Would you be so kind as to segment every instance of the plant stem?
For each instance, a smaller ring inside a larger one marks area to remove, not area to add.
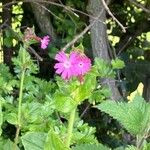
[[[67,148],[70,148],[70,144],[72,136],[73,127],[75,118],[76,108],[75,108],[71,111],[68,125],[67,139],[66,144]]]
[[[20,83],[19,96],[18,103],[19,101],[18,106],[18,118],[17,116],[18,122],[16,132],[15,141],[14,146],[14,150],[18,149],[17,148],[18,139],[20,131],[21,125],[21,119],[22,105],[23,90],[23,86],[25,75],[25,69],[23,66],[22,68],[21,76]],[[24,65],[25,61],[25,49],[23,49],[22,56],[22,65]]]

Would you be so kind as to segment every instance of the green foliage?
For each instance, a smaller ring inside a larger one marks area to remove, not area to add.
[[[2,131],[1,127],[3,123],[3,119],[2,106],[2,101],[0,97],[0,135],[1,137]]]
[[[72,150],[89,150],[87,149],[92,150],[110,150],[110,148],[108,148],[105,146],[101,144],[96,144],[98,145],[94,144],[89,145],[91,144],[83,144],[81,145],[77,145],[77,146],[72,148]]]
[[[5,119],[6,119],[8,123],[15,125],[18,123],[17,116],[17,114],[12,112],[13,113],[9,113],[5,115]]]
[[[27,133],[23,136],[21,137],[22,143],[25,149],[26,150],[32,150],[30,149],[35,150],[42,150],[44,149],[44,145],[46,137],[46,133],[38,132],[31,132]]]
[[[13,88],[16,84],[16,82],[13,78],[9,71],[9,69],[6,65],[2,64],[0,64],[0,94],[3,94],[1,95],[6,94],[7,94],[12,92]]]
[[[48,133],[44,147],[44,150],[67,150],[69,149],[65,147],[64,143],[60,140],[59,136],[55,134],[51,129]]]
[[[1,136],[0,141],[0,149],[3,150],[13,150],[14,148],[14,143],[9,139],[3,139]],[[17,149],[15,150],[20,150],[18,146],[17,145]]]
[[[19,74],[24,68],[26,71],[26,75],[30,75],[31,73],[36,74],[38,70],[38,69],[37,65],[33,63],[33,61],[30,56],[29,54],[24,47],[20,46],[20,49],[17,57],[12,59],[13,63],[14,63],[15,67],[14,69],[16,74]],[[24,59],[22,56],[24,52]]]
[[[58,78],[57,83],[59,87],[59,90],[56,90],[55,94],[54,95],[54,102],[57,110],[60,111],[67,113],[68,112],[71,110],[86,99],[90,98],[91,95],[93,90],[95,89],[96,85],[96,78],[95,74],[90,73],[92,74],[87,74],[84,78],[84,83],[82,84],[81,85],[79,81],[73,79],[73,80],[66,83],[66,82]]]
[[[122,59],[117,58],[115,60],[114,58],[111,62],[113,69],[121,69],[125,67],[125,65],[124,61],[120,60]]]
[[[57,110],[62,112],[67,113],[71,111],[74,107],[76,107],[77,104],[74,100],[74,99],[64,93],[59,93],[61,92],[57,91],[54,96],[54,103]]]
[[[113,118],[118,120],[124,127],[126,129],[131,133],[135,135],[140,135],[144,134],[145,131],[150,123],[150,116],[148,115],[150,112],[150,104],[146,103],[144,99],[139,95],[136,95],[133,100],[134,101],[128,102],[130,103],[121,102],[107,101],[97,106],[97,108],[113,117]]]
[[[116,150],[124,150],[125,148],[121,146],[122,147],[118,147],[114,149]]]
[[[113,78],[114,77],[114,73],[109,64],[102,59],[96,58],[95,59],[94,64],[94,68],[95,68],[97,72],[95,73],[99,74],[97,75],[103,78],[109,77]]]
[[[85,143],[93,144],[98,143],[98,142],[95,136],[94,135],[95,131],[96,133],[96,128],[92,127],[88,127],[90,126],[86,123],[85,123],[81,120],[82,121],[76,120],[75,123],[74,127],[75,126],[72,139],[73,142],[71,143],[76,143],[80,144]]]
[[[139,150],[134,146],[129,146],[124,150]]]
[[[143,148],[142,150],[149,150],[150,148],[150,143],[146,143]]]

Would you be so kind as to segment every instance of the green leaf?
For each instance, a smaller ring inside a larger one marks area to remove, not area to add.
[[[63,143],[60,139],[58,135],[57,135],[52,131],[50,130],[48,133],[44,147],[44,150],[67,150],[67,149]]]
[[[19,52],[17,57],[13,58],[12,60],[15,66],[14,71],[15,69],[15,73],[21,74],[20,73],[23,69],[25,70],[26,68],[26,74],[28,75],[32,74],[30,73],[36,74],[38,70],[38,66],[35,64],[34,64],[33,60],[32,60],[30,55],[24,47],[20,46]],[[21,56],[25,55],[25,61],[24,59],[23,61],[24,58]]]
[[[136,147],[131,145],[132,146],[128,146],[127,148],[124,149],[127,150],[138,150]]]
[[[2,133],[2,128],[1,127],[3,123],[3,119],[2,106],[2,99],[1,101],[2,97],[0,100],[0,137]]]
[[[148,144],[145,144],[142,150],[150,150],[150,143],[146,143]]]
[[[111,149],[101,144],[95,145],[97,144],[83,144],[81,145],[77,145],[77,146],[72,148],[72,150],[109,150]]]
[[[76,49],[84,53],[84,47],[82,43],[81,43],[76,47],[72,49]]]
[[[8,139],[3,146],[3,150],[14,150],[14,143],[10,140]],[[18,146],[16,150],[19,150]]]
[[[89,97],[93,94],[92,93],[96,86],[96,76],[92,74],[87,74],[84,78],[84,83],[77,88],[78,89],[74,90],[74,94],[72,95],[74,95],[74,99],[78,102],[78,104],[85,100],[86,99],[91,98]]]
[[[125,67],[125,65],[124,61],[120,60],[122,59],[117,58],[115,60],[114,58],[111,62],[113,69],[121,69]]]
[[[150,122],[150,104],[146,103],[144,99],[139,95],[136,95],[133,100],[134,101],[128,102],[130,103],[120,102],[110,101],[106,101],[97,106],[97,108],[113,117],[113,118],[118,120],[130,133],[135,135],[144,134],[144,132]]]
[[[70,96],[71,95],[67,95],[59,91],[57,91],[54,96],[54,103],[57,110],[63,112],[63,113],[67,113],[71,111],[77,104]]]
[[[17,115],[18,114],[11,112],[13,113],[6,114],[5,119],[6,117],[7,122],[11,123],[9,124],[17,125],[18,124]]]
[[[4,45],[9,48],[13,45],[12,38],[10,37],[6,37],[8,38],[4,38]]]
[[[105,61],[104,60],[99,58],[95,58],[94,63],[94,67],[97,71],[98,76],[102,77],[102,78],[106,77],[110,77],[113,78],[114,77],[114,73],[112,68],[111,68],[110,64]]]
[[[113,150],[125,150],[125,148],[121,146],[122,147],[118,147]]]
[[[40,132],[29,132],[27,133],[23,136],[21,137],[22,143],[25,149],[26,150],[42,150],[44,149],[44,145],[46,137],[46,133]]]

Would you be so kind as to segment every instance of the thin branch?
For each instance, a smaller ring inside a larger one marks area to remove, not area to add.
[[[111,16],[114,21],[116,21],[116,22],[121,28],[123,32],[126,32],[126,29],[120,22],[112,13],[106,3],[105,0],[102,0],[103,5],[106,10],[110,16]]]
[[[34,54],[39,61],[43,61],[43,58],[37,54],[35,50],[30,46],[29,47],[29,51]]]
[[[86,113],[88,110],[90,106],[90,104],[88,104],[80,116],[80,118],[84,118],[83,117]]]
[[[89,29],[90,31],[90,29],[96,22],[96,20],[97,22],[99,18],[104,10],[103,8],[102,10],[97,18],[97,19],[92,22],[79,34],[75,36],[73,40],[68,43],[60,50],[65,51],[67,50],[65,49],[68,49],[70,47],[80,39]]]
[[[0,26],[0,30],[5,26],[6,26],[8,19],[6,19],[5,22],[3,22]]]
[[[150,14],[150,10],[146,8],[141,4],[137,2],[134,0],[130,0],[128,1],[134,4],[134,5],[140,8],[147,13]]]
[[[130,42],[132,38],[133,37],[129,37],[128,41],[123,45],[124,46],[120,48],[122,49],[118,50],[118,52],[117,56],[119,56],[126,47]]]
[[[58,3],[49,1],[33,0],[23,0],[22,2],[29,3],[33,2],[31,3],[45,3],[56,6],[64,8],[65,10],[71,12],[72,13],[76,12],[84,15],[90,17],[95,20],[97,20],[97,18],[91,15],[89,15],[89,14],[77,9],[73,8],[69,6],[67,6],[61,3],[62,4]],[[1,6],[0,5],[0,9],[4,7],[6,7],[10,5],[18,3],[20,1],[12,1],[14,2],[10,2]],[[103,23],[103,22],[99,20],[99,22]]]
[[[50,10],[43,5],[39,4],[41,3],[33,2],[34,3],[40,6],[52,15],[57,19],[61,21],[63,21],[63,19],[62,19],[56,15]]]

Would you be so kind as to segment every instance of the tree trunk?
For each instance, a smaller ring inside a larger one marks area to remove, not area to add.
[[[110,62],[110,59],[108,51],[108,41],[106,31],[107,29],[106,24],[102,23],[106,21],[106,12],[105,9],[99,19],[101,21],[96,21],[96,22],[92,27],[90,31],[91,33],[91,42],[93,51],[93,55],[94,57],[98,57],[103,59],[109,62]],[[97,17],[99,14],[104,8],[102,3],[101,0],[89,0],[89,3],[87,9],[90,15]],[[121,97],[121,96],[118,89],[115,84],[115,81],[110,79],[104,79],[106,80],[102,82],[105,83],[106,83],[110,89],[111,89],[112,93],[111,99],[116,100],[120,99]],[[93,22],[93,18],[90,18],[90,22]]]
[[[6,27],[11,27],[12,13],[11,5],[8,6],[4,7],[3,6],[2,15],[2,21],[5,25],[3,28],[3,39],[5,38],[5,34],[4,29],[8,28]],[[3,53],[4,63],[8,65],[10,67],[12,63],[11,64],[11,60],[13,53],[13,49],[11,48],[9,48],[4,45],[3,46]],[[4,0],[6,1],[3,1],[2,5],[3,3],[3,5],[11,2],[11,0]]]
[[[42,3],[31,3],[31,5],[36,21],[41,31],[46,34],[49,34],[52,38],[54,40],[56,39],[56,35],[55,35],[53,27],[51,23],[50,16],[50,15],[47,8],[46,9],[46,4]]]

